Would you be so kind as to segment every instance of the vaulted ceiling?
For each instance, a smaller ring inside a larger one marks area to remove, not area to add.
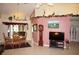
[[[0,13],[2,13],[2,14],[11,14],[12,13],[20,12],[26,15],[26,16],[30,16],[35,8],[38,8],[36,7],[37,4],[36,3],[0,3]],[[72,2],[70,5],[69,3],[65,4],[63,3],[63,4],[59,3],[58,4],[57,3],[55,4],[51,7],[53,11],[54,8],[58,14],[59,11],[61,13],[60,11],[63,9],[64,12],[64,9],[67,9],[67,7],[71,8],[70,10],[72,10],[73,8],[72,6],[74,6],[75,9],[77,9],[77,11],[79,10],[79,4],[78,3],[73,4]],[[42,4],[37,7],[42,6]],[[60,9],[58,10],[58,9]],[[43,7],[44,8],[44,7]],[[53,8],[52,7],[53,7]],[[65,8],[66,7],[66,8]],[[71,7],[72,7],[72,8]],[[40,12],[39,12],[40,13]],[[47,13],[48,13],[48,12]],[[77,13],[77,12],[76,13]]]
[[[0,3],[0,13],[6,14],[17,13],[15,12],[20,12],[28,16],[30,16],[33,11],[35,8],[35,4],[29,3],[31,4],[27,3]]]

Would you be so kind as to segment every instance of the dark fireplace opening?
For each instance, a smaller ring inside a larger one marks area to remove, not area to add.
[[[63,49],[64,45],[64,32],[49,32],[49,44],[50,42],[49,46],[52,47],[62,47]]]

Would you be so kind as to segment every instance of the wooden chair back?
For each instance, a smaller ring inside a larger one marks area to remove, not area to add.
[[[6,36],[5,37],[5,33],[3,33],[4,43],[4,47],[5,49],[7,45],[11,45],[12,49],[13,48],[12,43],[13,45],[13,42],[11,38]]]
[[[20,39],[18,34],[16,33],[14,33],[13,36],[13,44],[19,44],[20,42],[19,41]]]

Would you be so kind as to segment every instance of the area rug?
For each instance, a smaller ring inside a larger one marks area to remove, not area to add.
[[[11,47],[11,45],[7,45],[5,48],[5,50],[10,49],[23,48],[26,47],[31,47],[31,46],[27,41],[25,45],[24,43],[20,45],[22,46],[18,47],[18,45],[15,45],[14,48]]]

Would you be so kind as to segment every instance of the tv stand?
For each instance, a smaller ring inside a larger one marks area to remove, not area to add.
[[[64,48],[64,41],[62,40],[59,41],[55,40],[50,40],[50,45],[49,43],[50,47],[60,48]]]

